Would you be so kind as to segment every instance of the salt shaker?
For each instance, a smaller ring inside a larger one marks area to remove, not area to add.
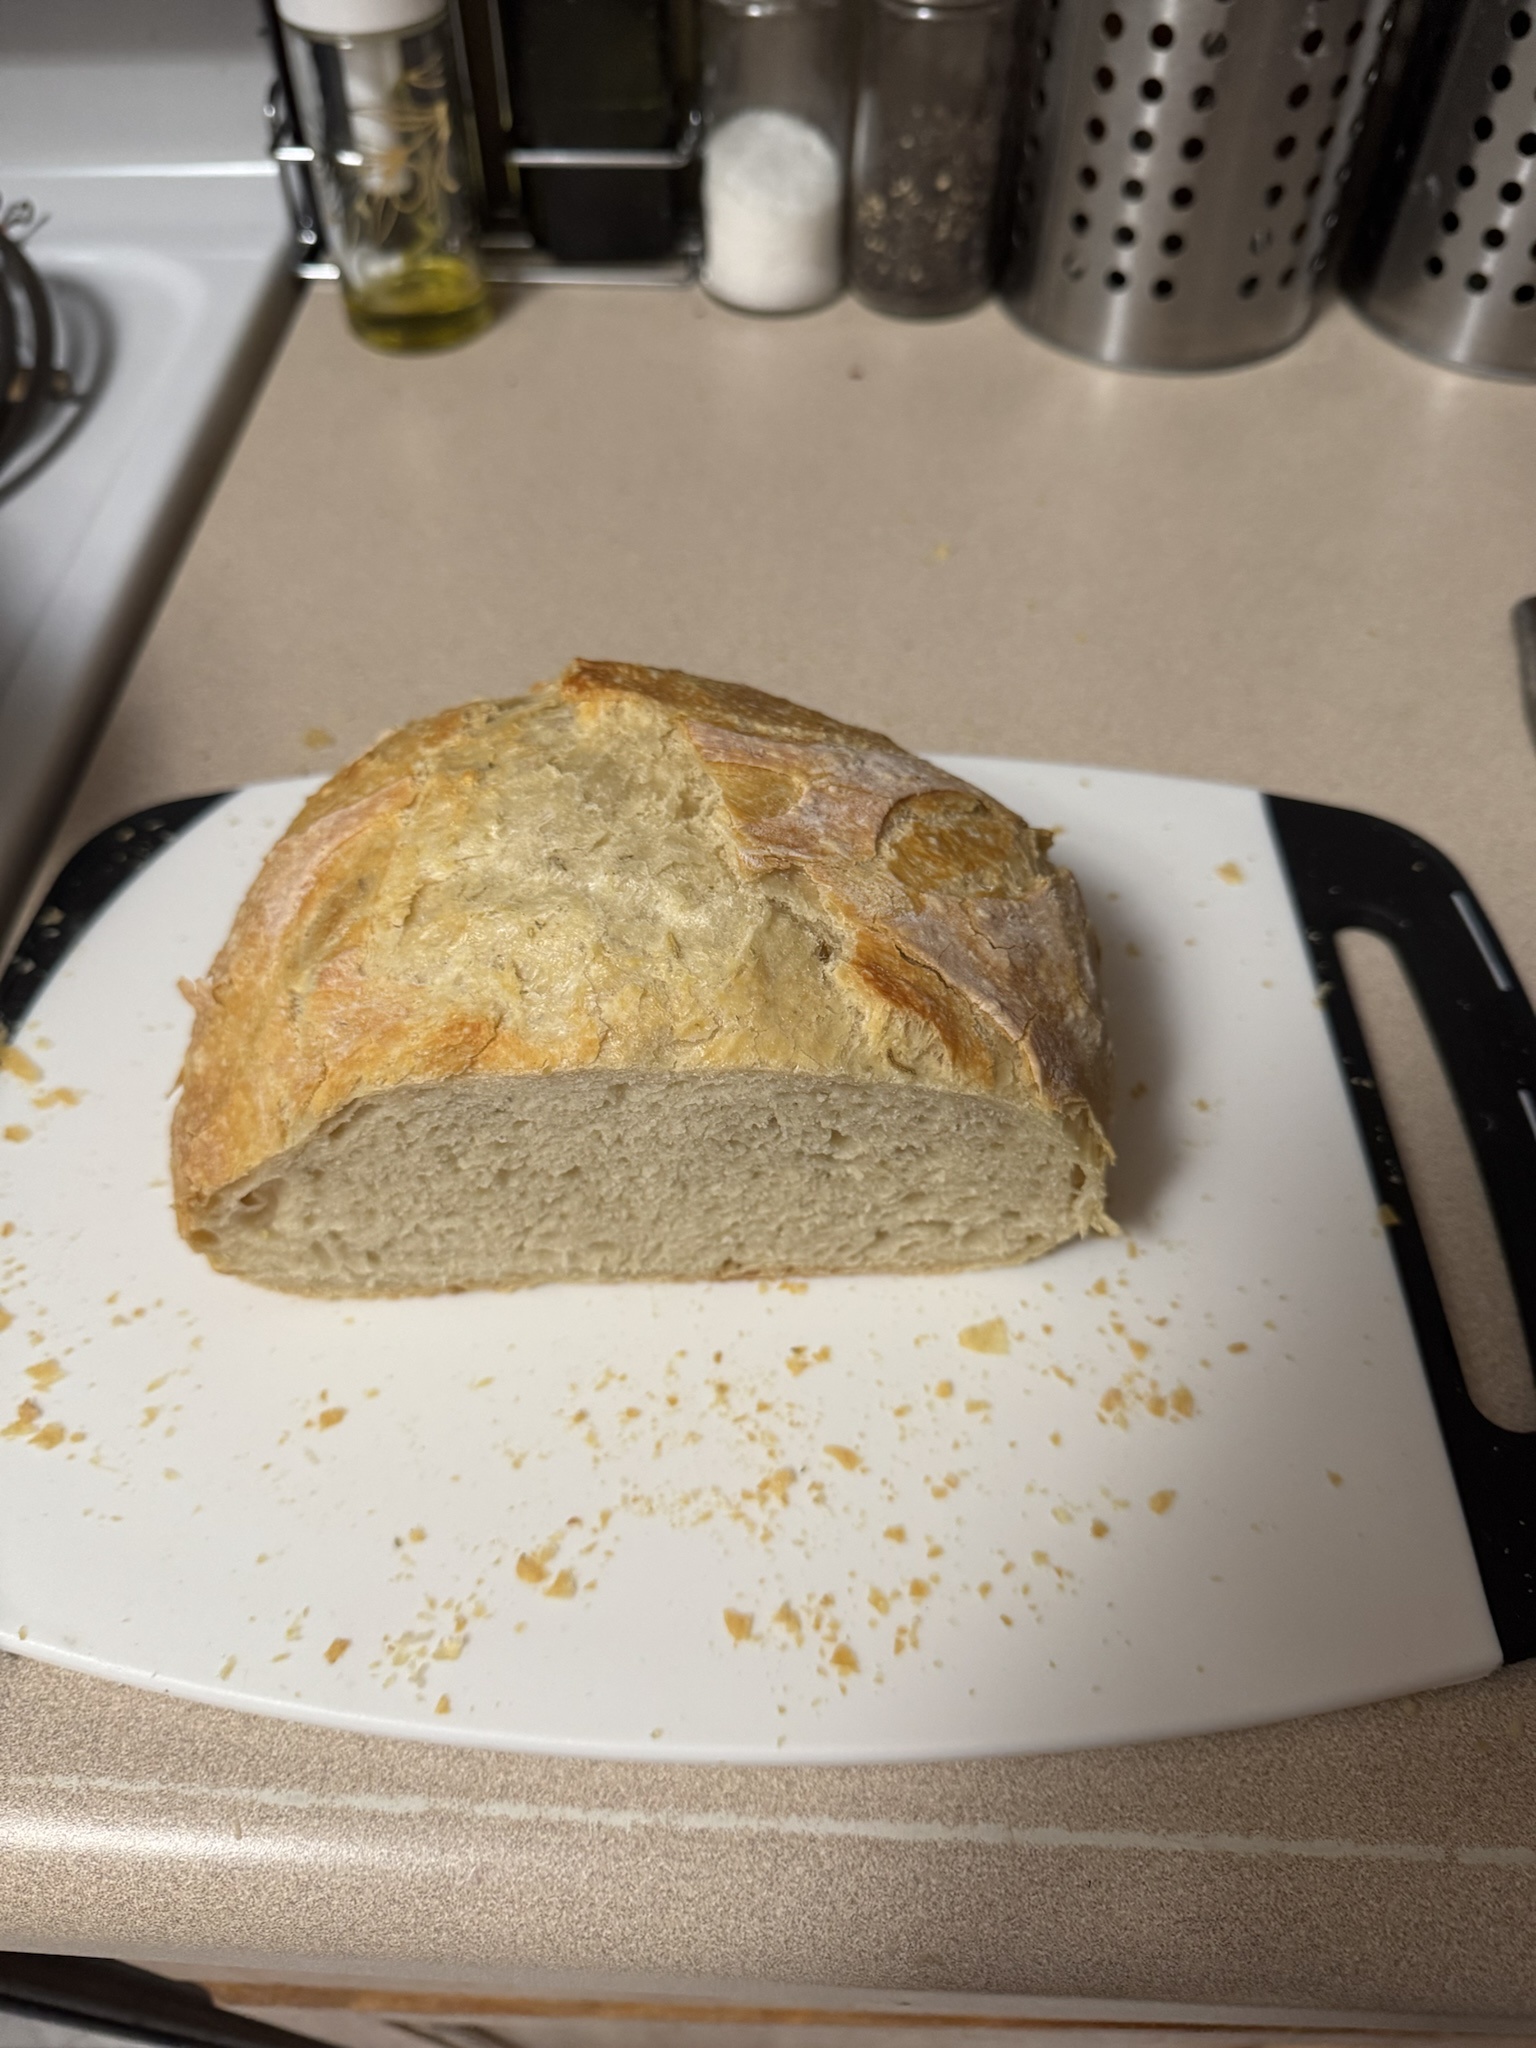
[[[446,10],[429,0],[279,0],[302,135],[314,154],[315,183],[330,245],[339,267],[349,319],[362,339],[388,350],[430,349],[464,340],[490,323],[491,311],[479,259],[456,80],[455,56]]]
[[[851,282],[860,299],[878,311],[903,316],[931,316],[960,312],[985,298],[992,281],[995,204],[1009,72],[1013,15],[1011,0],[865,0],[851,195]]]
[[[744,311],[783,313],[810,309],[834,297],[843,284],[850,57],[850,35],[845,0],[705,0],[703,26],[703,283],[713,296]]]

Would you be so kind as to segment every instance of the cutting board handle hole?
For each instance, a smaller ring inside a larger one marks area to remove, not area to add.
[[[1536,1433],[1536,1383],[1524,1344],[1518,1310],[1483,1184],[1453,1093],[1396,952],[1387,941],[1367,930],[1345,930],[1338,934],[1338,949],[1470,1396],[1477,1409],[1500,1429]]]

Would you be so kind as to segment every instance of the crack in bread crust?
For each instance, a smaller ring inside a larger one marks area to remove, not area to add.
[[[754,870],[798,866],[847,912],[885,934],[979,1008],[1024,1050],[1041,1098],[1058,1110],[1085,1106],[1102,1129],[1107,1124],[1112,1075],[1092,935],[1074,876],[1048,860],[1049,834],[1036,833],[994,800],[880,735],[845,726],[742,686],[729,686],[717,703],[694,677],[621,665],[578,661],[567,672],[560,687],[579,702],[611,694],[639,695],[674,713],[720,789],[743,862]],[[891,834],[891,822],[904,812],[903,831]]]

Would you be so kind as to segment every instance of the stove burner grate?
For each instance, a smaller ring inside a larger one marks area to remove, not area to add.
[[[4,499],[35,473],[72,429],[88,394],[80,390],[64,359],[64,339],[50,293],[24,251],[29,235],[42,225],[30,200],[0,204],[0,500]]]

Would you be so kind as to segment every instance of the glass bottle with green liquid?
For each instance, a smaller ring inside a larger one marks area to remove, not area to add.
[[[431,9],[431,0],[277,0],[285,31],[300,130],[313,153],[317,194],[352,326],[363,340],[386,351],[427,350],[463,342],[490,324],[492,310],[481,265],[447,8]]]

